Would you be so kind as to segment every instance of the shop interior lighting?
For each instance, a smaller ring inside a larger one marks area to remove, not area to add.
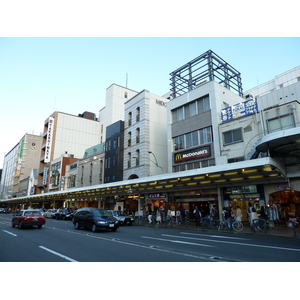
[[[210,178],[214,178],[219,177],[222,175],[220,174],[213,174],[209,175]]]
[[[230,176],[238,174],[238,172],[227,172],[229,173],[224,173],[225,176]]]
[[[246,174],[249,173],[254,173],[259,171],[256,169],[242,169],[242,172]]]
[[[265,176],[261,175],[256,175],[254,176],[249,176],[248,179],[253,179],[262,178]]]

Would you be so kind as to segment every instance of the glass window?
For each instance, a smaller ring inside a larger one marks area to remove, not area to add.
[[[195,146],[199,145],[199,142],[198,131],[195,131],[191,133],[192,135],[192,145]]]
[[[242,132],[241,128],[234,130],[223,133],[224,145],[236,142],[242,141]]]
[[[292,115],[286,115],[274,119],[268,120],[268,125],[269,133],[275,132],[278,131],[295,127],[294,121]]]
[[[211,127],[206,127],[208,128],[205,128],[201,130],[200,131],[200,144],[204,144],[211,143],[212,141],[212,136]]]
[[[182,136],[175,137],[174,140],[174,148],[175,152],[177,150],[184,149],[184,135],[180,135]]]
[[[189,148],[193,146],[192,143],[192,133],[189,133],[185,135],[186,142],[185,144],[185,148]]]

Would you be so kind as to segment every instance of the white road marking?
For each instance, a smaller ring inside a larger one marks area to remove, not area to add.
[[[63,258],[69,261],[74,262],[79,262],[69,257],[59,253],[48,248],[41,246],[38,247],[49,252],[53,254]]]
[[[215,247],[213,246],[204,244],[194,243],[182,241],[174,240],[167,239],[157,238],[145,236],[142,236],[142,238],[157,240],[170,242],[175,243],[187,244],[192,245],[200,246],[209,247]]]
[[[2,230],[2,231],[14,236],[18,236],[17,235],[11,232],[4,230]]]
[[[262,245],[254,244],[242,243],[238,242],[222,241],[208,239],[198,238],[186,237],[170,235],[166,234],[162,234],[163,236],[167,236],[173,238],[184,238],[189,239],[202,241],[206,241],[218,243],[222,243],[239,245],[255,247],[265,248],[282,250],[286,250],[300,252],[300,249],[293,248],[289,248],[273,246]],[[190,233],[182,233],[187,235]],[[194,234],[192,235],[196,235],[198,234]]]

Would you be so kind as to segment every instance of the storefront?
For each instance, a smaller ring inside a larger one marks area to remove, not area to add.
[[[242,185],[244,186],[227,187],[223,189],[224,207],[230,207],[233,214],[235,214],[238,205],[242,211],[242,221],[247,221],[248,219],[247,209],[250,203],[255,207],[258,212],[261,206],[266,206],[266,204],[263,185]]]

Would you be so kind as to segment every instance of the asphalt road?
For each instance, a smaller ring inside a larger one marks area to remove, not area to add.
[[[215,233],[198,230],[184,230],[184,228],[162,228],[135,226],[122,226],[116,232],[102,231],[94,233],[85,229],[75,230],[71,221],[47,219],[45,226],[41,229],[35,228],[21,229],[11,227],[11,215],[0,214],[0,262],[7,262],[130,262],[296,262],[300,261],[300,239],[271,236],[258,236],[240,233],[238,234],[222,232]]]

